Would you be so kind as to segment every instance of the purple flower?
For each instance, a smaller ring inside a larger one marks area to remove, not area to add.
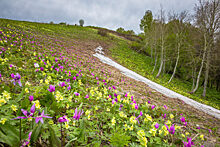
[[[182,142],[184,143],[184,147],[190,147],[195,144],[192,142],[192,138],[188,138],[187,136],[187,142]]]
[[[78,112],[76,107],[75,112],[73,118],[73,119],[78,120],[80,119],[80,117],[83,113],[83,111],[79,110]]]
[[[149,104],[152,102],[148,101],[148,105]]]
[[[50,84],[48,91],[53,92],[55,91],[55,86],[51,85]]]
[[[157,129],[159,128],[159,124],[157,122],[155,125],[156,130]]]
[[[70,84],[67,89],[70,90],[71,88]]]
[[[76,77],[74,75],[73,80],[76,80]]]
[[[21,147],[25,147],[25,146],[29,145],[32,133],[31,131],[28,135],[28,141],[24,140],[24,142],[21,146]]]
[[[65,82],[60,82],[59,86],[60,85],[62,87],[66,86]]]
[[[182,116],[180,120],[182,120],[180,121],[184,123],[185,122],[185,118],[183,117]]]
[[[162,114],[163,119],[167,118],[166,117],[166,112],[164,115]]]
[[[140,116],[141,117],[143,114],[141,110],[140,113],[141,114],[137,115],[139,116],[134,119],[138,121],[138,122],[139,124],[139,120],[138,120]]]
[[[68,120],[66,115],[65,115],[62,117],[58,118],[58,122],[68,122],[70,120]]]
[[[44,68],[42,67],[39,69],[42,71],[44,71]]]
[[[30,112],[26,111],[28,110],[21,109],[21,110],[24,115],[25,116],[19,116],[13,119],[25,119],[30,118],[34,115],[35,111],[35,104],[33,104],[30,110]]]
[[[174,124],[169,128],[165,123],[165,125],[170,134],[174,134],[175,133],[175,129]]]
[[[126,92],[125,97],[127,97],[127,93]]]
[[[41,114],[39,111],[40,116],[36,117],[35,116],[35,121],[37,124],[40,120],[43,125],[44,120],[43,122],[43,118],[53,118],[46,115],[48,114],[44,115],[44,109]]]
[[[167,109],[167,107],[168,106],[164,105],[164,108]]]
[[[111,87],[115,90],[117,88],[114,86]]]
[[[154,105],[152,105],[151,108],[153,109],[157,106]]]
[[[73,93],[77,96],[81,95],[79,93],[75,92]]]
[[[208,129],[209,133],[212,133],[212,130],[210,129]]]
[[[88,93],[85,97],[85,98],[89,98],[89,97]]]
[[[138,109],[138,105],[136,103],[135,105],[135,109],[137,110]]]
[[[30,97],[29,95],[29,100],[32,101],[33,101],[34,97],[31,95]]]
[[[19,85],[20,86],[22,86],[21,81],[20,82],[21,77],[19,73],[15,73],[17,74],[15,76],[12,72],[11,77],[14,79],[12,80],[14,85],[16,85],[17,82]]]

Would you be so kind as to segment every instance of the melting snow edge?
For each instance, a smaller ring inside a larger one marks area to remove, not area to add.
[[[120,70],[122,74],[123,74],[129,77],[138,81],[144,82],[146,84],[153,89],[169,97],[173,98],[177,98],[194,107],[195,108],[204,112],[215,117],[216,118],[220,119],[220,110],[218,110],[210,106],[203,104],[200,103],[182,95],[175,92],[154,82],[153,82],[146,78],[126,68],[115,62],[109,58],[104,56],[104,55],[97,53],[92,55],[100,59],[100,61],[116,68]]]

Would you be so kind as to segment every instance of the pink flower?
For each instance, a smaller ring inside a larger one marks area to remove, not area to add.
[[[58,122],[61,122],[59,123],[64,122],[68,122],[70,120],[68,120],[66,115],[65,115],[62,117],[58,118]]]
[[[73,119],[78,120],[79,120],[81,115],[83,114],[83,110],[81,111],[80,109],[78,112],[76,107],[75,112],[73,118]]]
[[[151,108],[153,109],[157,106],[154,105],[152,105]]]

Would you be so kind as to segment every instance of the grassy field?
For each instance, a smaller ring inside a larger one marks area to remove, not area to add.
[[[112,72],[109,67],[99,62],[92,54],[98,45],[106,46],[107,49],[111,47],[111,52],[115,60],[139,73],[144,73],[151,70],[152,66],[146,66],[146,61],[150,62],[150,59],[129,49],[129,41],[125,40],[118,36],[112,35],[102,36],[98,34],[98,30],[93,28],[65,25],[51,24],[47,24],[0,19],[0,116],[0,146],[49,146],[58,147],[63,146],[67,147],[72,146],[131,146],[135,147],[144,146],[156,147],[181,146],[189,144],[193,141],[196,146],[219,144],[218,136],[219,136],[217,125],[212,122],[217,122],[213,117],[205,118],[207,123],[212,123],[208,126],[203,125],[199,129],[186,112],[174,111],[163,103],[160,105],[148,99],[158,99],[148,94],[139,104],[140,97],[128,91],[124,91],[122,86],[129,84],[118,78],[120,73]],[[134,93],[137,88],[136,85],[129,86]]]

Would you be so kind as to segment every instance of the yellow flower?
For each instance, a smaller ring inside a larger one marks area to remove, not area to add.
[[[32,121],[32,117],[30,117],[29,116],[28,121]]]
[[[149,131],[154,137],[156,134],[157,130],[154,128],[153,128]]]
[[[165,123],[170,127],[171,125],[171,121],[169,120]]]
[[[89,116],[87,115],[89,115],[91,111],[90,110],[86,110],[85,115]]]
[[[16,112],[17,110],[17,106],[13,105],[11,105],[11,109]]]
[[[40,80],[41,85],[43,82],[43,80]]]
[[[4,125],[7,120],[6,118],[1,118],[0,123]]]
[[[136,117],[132,116],[130,117],[130,121],[132,124],[136,124],[137,122]]]
[[[121,101],[121,95],[118,95],[117,98],[120,103]]]
[[[189,134],[189,132],[186,132],[185,135],[188,136]]]
[[[185,138],[185,135],[183,134],[180,135],[184,138]]]
[[[83,85],[82,84],[81,80],[78,81],[79,85]]]
[[[29,93],[29,92],[28,88],[25,88],[25,92],[28,93]]]
[[[69,104],[67,104],[66,106],[67,110],[69,108]]]
[[[176,125],[175,128],[177,130],[181,128],[180,126]]]
[[[116,122],[115,117],[113,117],[113,119],[111,121],[113,126],[114,126]]]
[[[147,119],[144,119],[145,122],[150,121],[152,122],[153,121],[151,116],[147,114],[145,114],[146,118]]]
[[[46,78],[45,82],[48,86],[49,83],[49,80],[47,79]]]
[[[133,130],[133,125],[128,129],[131,131]]]
[[[200,135],[200,137],[203,141],[204,139],[204,135],[202,135],[204,134]]]
[[[88,116],[88,120],[90,120],[91,116],[89,114]]]
[[[110,109],[108,107],[106,111],[108,111],[109,113]]]
[[[8,100],[11,98],[10,93],[9,93],[6,91],[5,91],[1,94],[3,94],[3,98],[4,97]]]
[[[170,118],[173,119],[174,117],[174,115],[172,114],[170,114]]]
[[[31,86],[31,85],[28,81],[24,84],[27,86]]]
[[[142,146],[147,147],[147,143],[148,141],[146,137],[142,137],[142,140],[141,145],[144,145]]]
[[[159,135],[161,135],[163,131],[161,130],[159,130]]]
[[[65,123],[65,128],[68,129],[69,127],[68,123]]]
[[[144,137],[146,135],[144,131],[145,130],[139,130],[137,133],[138,136]]]
[[[95,106],[95,110],[98,110],[98,108],[99,107]]]
[[[35,100],[37,101],[33,101],[31,102],[35,103],[35,107],[38,109],[40,109],[40,105],[41,107],[39,100]]]
[[[6,100],[2,98],[1,100],[0,98],[0,105],[1,107],[3,102],[5,105],[6,101]]]

